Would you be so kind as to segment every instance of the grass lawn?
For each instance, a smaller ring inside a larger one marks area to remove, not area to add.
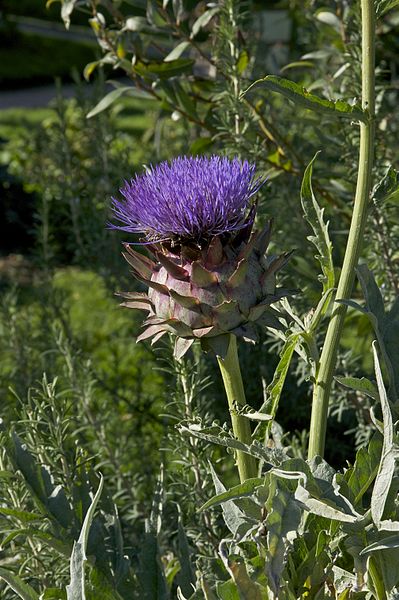
[[[0,111],[0,138],[7,140],[18,136],[25,130],[31,131],[36,129],[47,119],[55,118],[54,110],[50,106],[41,108],[11,108]],[[117,115],[115,119],[116,128],[121,131],[134,135],[142,135],[144,131],[153,126],[154,121],[153,112],[156,106],[156,102],[131,98],[126,98],[119,101],[117,107]]]

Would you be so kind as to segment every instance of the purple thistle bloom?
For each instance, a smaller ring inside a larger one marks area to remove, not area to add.
[[[169,162],[165,161],[134,178],[120,190],[124,200],[113,199],[113,211],[116,218],[123,225],[110,225],[114,228],[133,233],[144,233],[148,240],[165,240],[177,238],[197,241],[217,235],[238,230],[245,226],[245,219],[251,200],[263,183],[262,179],[255,178],[255,165],[235,158],[231,160],[214,155],[210,157],[179,157]]]

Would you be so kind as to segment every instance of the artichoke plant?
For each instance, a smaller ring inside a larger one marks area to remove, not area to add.
[[[289,253],[276,256],[265,254],[270,240],[271,226],[269,222],[260,232],[254,229],[256,205],[253,199],[263,182],[255,176],[255,166],[245,161],[212,156],[208,157],[182,157],[161,164],[134,178],[121,189],[122,199],[113,199],[113,211],[120,224],[111,226],[128,232],[145,234],[138,243],[149,252],[150,258],[132,248],[131,244],[125,243],[124,255],[137,279],[145,284],[148,293],[128,292],[119,294],[125,299],[124,306],[141,309],[148,313],[144,323],[145,330],[138,336],[137,341],[152,338],[153,343],[169,332],[176,335],[175,356],[182,357],[195,339],[199,339],[205,350],[214,350],[216,354],[223,357],[227,350],[230,334],[255,341],[258,335],[257,327],[281,328],[279,313],[270,306],[288,293],[286,289],[276,288],[275,273],[288,261]]]

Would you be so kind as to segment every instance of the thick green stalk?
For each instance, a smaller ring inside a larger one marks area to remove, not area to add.
[[[358,174],[353,213],[341,274],[337,290],[336,299],[341,300],[349,299],[352,292],[356,268],[360,253],[366,221],[371,187],[374,146],[375,77],[375,19],[374,0],[361,0],[362,24],[362,107],[368,114],[369,118],[367,122],[360,124],[360,141]],[[337,354],[343,328],[346,311],[346,305],[335,303],[333,309],[320,359],[319,367],[314,388],[308,456],[323,455],[324,451],[330,391],[337,358]]]
[[[218,357],[218,361],[221,372],[228,401],[234,435],[240,441],[248,445],[252,442],[250,423],[248,419],[238,414],[239,409],[246,404],[245,395],[238,358],[236,337],[230,333],[229,345],[227,354],[224,359]],[[236,454],[236,460],[241,483],[246,480],[257,476],[257,467],[256,460],[251,456],[238,450]]]

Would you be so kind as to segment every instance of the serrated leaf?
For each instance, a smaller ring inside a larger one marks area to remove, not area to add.
[[[220,11],[220,7],[214,7],[204,12],[200,17],[199,16],[194,23],[191,29],[190,39],[193,39],[199,32],[202,28],[206,27],[213,17]]]
[[[306,169],[304,175],[301,187],[301,202],[305,217],[314,232],[314,236],[308,238],[316,246],[318,253],[317,258],[321,266],[322,274],[323,294],[335,286],[335,281],[334,268],[332,256],[332,244],[329,237],[328,228],[328,221],[326,224],[323,217],[324,209],[320,209],[314,194],[312,186],[312,176],[313,164],[318,154],[317,152]],[[324,314],[328,307],[328,303],[323,308]]]
[[[11,571],[0,567],[0,576],[8,585],[13,591],[17,593],[19,597],[23,600],[39,600],[39,596],[34,589]]]
[[[342,100],[338,100],[334,101],[321,98],[309,92],[303,87],[289,80],[273,75],[269,75],[254,82],[242,95],[244,95],[255,86],[261,85],[272,91],[280,94],[292,101],[297,105],[321,113],[331,116],[340,117],[367,122],[367,114],[357,105],[353,106]]]
[[[272,459],[273,452],[269,449],[257,442],[252,443],[250,446],[234,438],[225,436],[215,435],[208,433],[206,429],[199,429],[196,425],[190,424],[186,425],[180,424],[178,427],[179,432],[196,437],[203,440],[211,443],[247,453],[268,463]]]
[[[328,289],[323,293],[321,298],[316,308],[310,318],[310,321],[307,327],[307,332],[310,334],[315,333],[317,329],[323,315],[327,312],[331,299],[332,294],[336,288],[332,287]]]
[[[86,553],[88,538],[90,529],[96,508],[103,490],[103,477],[101,477],[98,489],[86,514],[78,540],[74,544],[70,561],[70,583],[66,586],[67,594],[67,600],[86,600],[85,571],[85,564],[87,560]]]
[[[395,458],[398,453],[398,448],[394,442],[394,431],[392,415],[385,389],[383,381],[375,342],[373,342],[373,352],[375,371],[383,419],[383,442],[381,458],[372,493],[370,505],[372,519],[378,529],[391,530],[399,530],[399,522],[386,521],[382,521],[385,506],[392,482],[392,480],[395,470]]]
[[[294,352],[300,336],[300,333],[289,336],[285,342],[280,354],[280,359],[274,373],[273,378],[267,389],[267,397],[259,411],[267,416],[267,421],[269,422],[275,418],[278,408],[280,398],[285,381]],[[260,423],[256,428],[254,433],[258,436],[263,435],[267,427],[264,423]]]

